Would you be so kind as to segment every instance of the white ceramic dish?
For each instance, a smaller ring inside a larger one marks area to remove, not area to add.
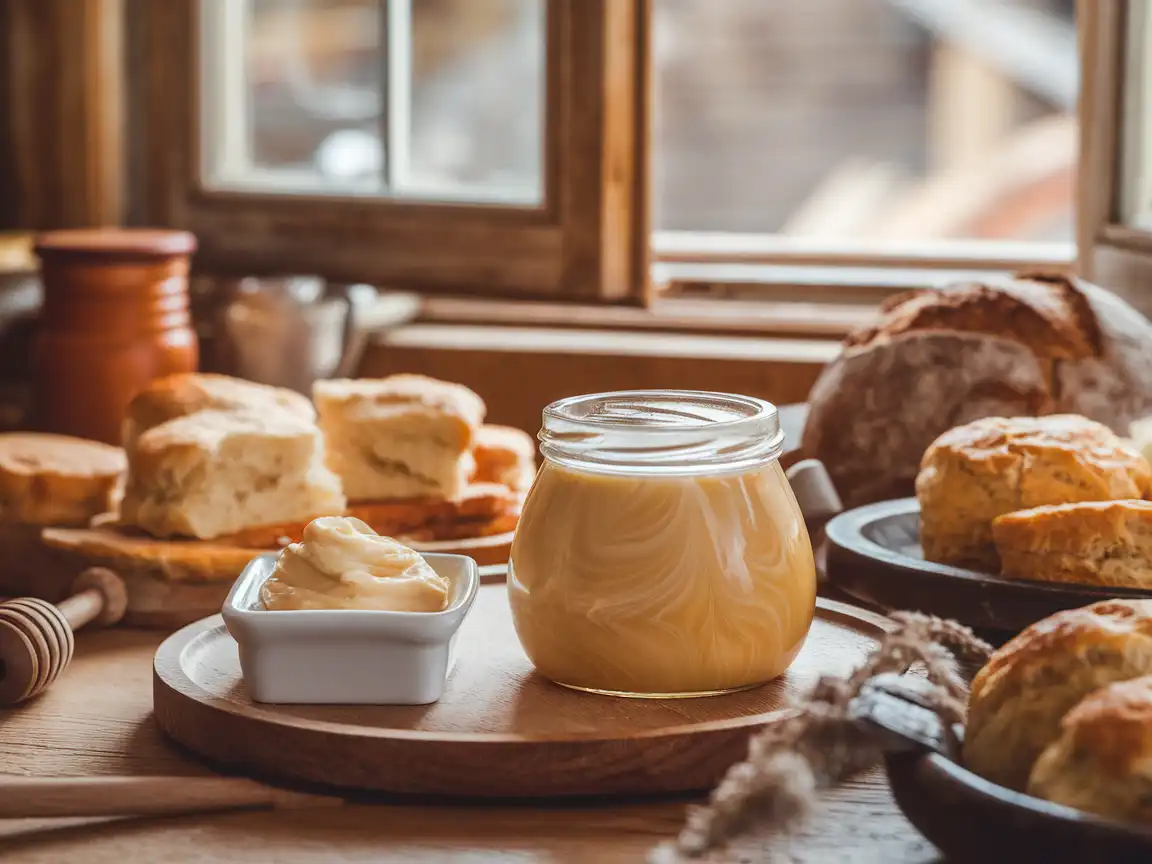
[[[476,561],[463,555],[424,554],[429,565],[450,583],[449,605],[442,612],[428,613],[363,610],[316,610],[270,611],[263,608],[259,589],[272,573],[277,556],[270,554],[254,557],[237,580],[223,606],[222,615],[228,631],[238,644],[241,668],[251,698],[256,702],[292,704],[375,704],[408,705],[429,704],[439,699],[454,664],[456,635],[477,594],[480,581]]]

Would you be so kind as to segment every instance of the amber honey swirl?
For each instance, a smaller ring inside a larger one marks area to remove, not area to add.
[[[736,473],[682,476],[587,472],[546,461],[527,500],[512,550],[508,581],[510,602],[519,639],[538,672],[558,683],[587,690],[637,696],[705,695],[742,689],[771,680],[785,671],[802,646],[815,613],[816,577],[810,540],[794,496],[777,461]]]

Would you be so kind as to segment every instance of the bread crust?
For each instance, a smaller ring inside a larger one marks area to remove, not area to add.
[[[1087,696],[1062,719],[1060,737],[1043,752],[1032,770],[1028,785],[1029,794],[1057,803],[1116,819],[1144,822],[1152,821],[1152,675],[1109,685]]]
[[[1103,501],[1146,497],[1152,489],[1152,469],[1136,448],[1117,437],[1103,425],[1075,415],[1050,415],[1042,417],[986,418],[946,431],[925,451],[915,485],[921,512],[921,543],[927,560],[998,572],[1001,563],[993,540],[992,522],[998,517],[1019,510],[1067,502]]]
[[[122,438],[127,449],[134,447],[136,439],[146,431],[174,419],[207,410],[223,411],[261,409],[280,409],[307,421],[315,421],[315,408],[305,395],[283,388],[274,387],[224,375],[204,373],[169,375],[154,381],[132,399],[126,412]]]
[[[885,499],[912,496],[921,454],[947,429],[982,417],[1050,414],[1053,406],[1044,368],[1027,349],[1006,339],[963,333],[908,333],[875,345],[847,349],[820,375],[809,396],[809,411],[802,437],[804,453],[825,463],[847,508]]]
[[[878,322],[849,336],[843,354],[827,366],[809,396],[810,409],[803,435],[805,454],[824,461],[847,507],[911,494],[920,456],[931,441],[952,426],[988,416],[1029,416],[1075,412],[1102,423],[1118,434],[1126,434],[1130,423],[1152,412],[1152,323],[1118,297],[1089,283],[1051,274],[1021,273],[1016,279],[957,284],[939,289],[908,292],[885,304]]]
[[[1078,609],[1064,611],[1032,625],[994,653],[972,682],[964,746],[964,758],[968,767],[989,780],[1023,792],[1036,759],[1059,736],[1062,717],[1085,696],[1108,684],[1152,674],[1152,600],[1108,600]]]
[[[126,465],[125,452],[120,448],[68,436],[34,433],[0,433],[0,520],[31,525],[82,526],[114,505]]]
[[[463,385],[415,374],[398,374],[379,379],[324,379],[316,382],[313,389],[313,398],[317,410],[322,413],[324,407],[341,408],[349,412],[364,411],[371,412],[374,407],[385,404],[415,404],[459,418],[470,431],[467,443],[471,445],[472,433],[481,426],[486,410],[483,400],[475,393]]]
[[[1105,586],[1152,589],[1152,502],[1132,500],[1105,502],[1087,502],[1039,507],[1006,514],[993,521],[992,532],[1004,577]]]
[[[941,290],[921,289],[898,295],[881,308],[886,313],[881,322],[850,335],[844,344],[852,346],[874,344],[901,334],[917,331],[958,331],[998,336],[1023,345],[1036,357],[1048,360],[1086,358],[1100,355],[1099,333],[1086,326],[1081,316],[1085,307],[1081,296],[1069,280],[1034,279],[1004,279],[953,284]]]

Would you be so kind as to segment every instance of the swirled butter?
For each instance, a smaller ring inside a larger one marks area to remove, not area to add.
[[[546,462],[527,500],[513,544],[508,580],[510,602],[519,639],[538,672],[556,682],[581,689],[635,695],[719,693],[762,683],[783,673],[800,650],[812,622],[817,588],[811,545],[796,500],[778,463],[725,476],[667,477],[586,473]]]
[[[448,581],[432,569],[420,554],[390,538],[379,535],[359,519],[347,517],[322,517],[312,521],[304,530],[302,542],[289,545],[280,554],[273,573],[261,588],[261,600],[267,610],[354,609],[421,612],[436,612],[445,609],[449,591]]]

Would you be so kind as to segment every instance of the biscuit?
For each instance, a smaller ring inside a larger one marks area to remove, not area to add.
[[[1043,417],[987,418],[954,428],[940,436],[925,453],[915,487],[921,510],[921,542],[926,560],[997,572],[1001,569],[992,536],[992,521],[1003,514],[1039,506],[1077,502],[1144,498],[1152,488],[1152,470],[1141,454],[1103,425],[1076,415],[1052,415]]]
[[[1109,685],[1086,697],[1063,718],[1060,737],[1043,752],[1031,772],[1027,790],[1030,795],[1103,816],[1127,821],[1152,822],[1152,675]]]
[[[1023,792],[1037,757],[1059,737],[1063,715],[1090,693],[1107,684],[1152,674],[1152,600],[1107,600],[1082,608],[1063,611],[1032,625],[995,652],[973,681],[963,750],[966,766],[986,779]]]
[[[326,443],[328,467],[340,477],[346,494],[352,502],[431,497],[451,499],[461,495],[474,472],[473,443],[486,411],[483,401],[466,387],[416,375],[396,375],[382,379],[342,379],[317,381],[312,392]]]
[[[993,521],[992,534],[1001,563],[1001,575],[1011,578],[1105,586],[1152,589],[1152,503],[1140,499],[1104,502],[1086,502],[1039,507],[1003,515]]]

